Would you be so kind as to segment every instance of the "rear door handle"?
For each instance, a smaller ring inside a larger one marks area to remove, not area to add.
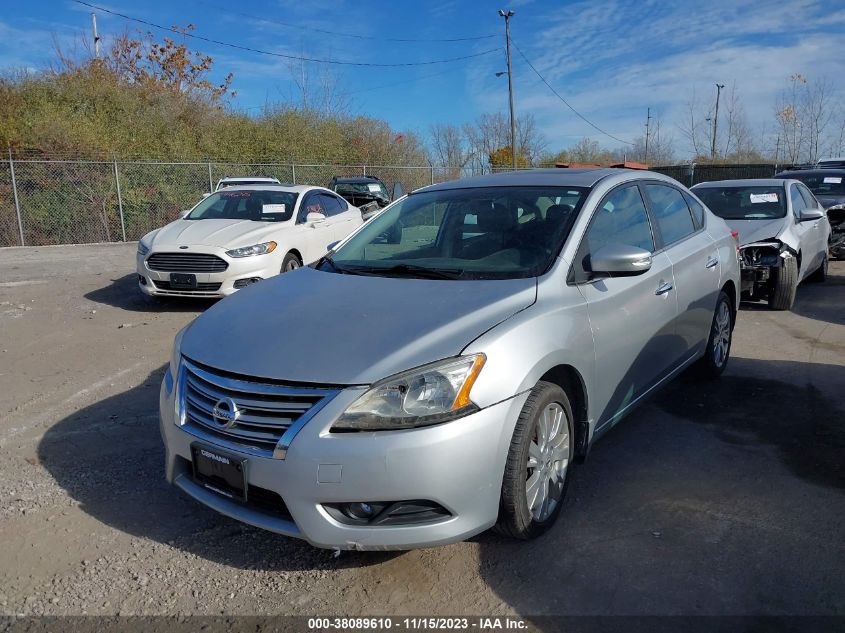
[[[719,264],[719,262],[718,258],[710,257],[707,261],[705,265],[707,269],[713,268]]]
[[[667,293],[673,289],[673,284],[670,282],[664,282],[655,290],[655,295],[662,295]]]

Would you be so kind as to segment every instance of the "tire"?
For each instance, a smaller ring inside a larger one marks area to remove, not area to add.
[[[501,491],[499,515],[495,530],[502,535],[517,539],[528,540],[541,535],[553,525],[560,513],[568,486],[575,445],[574,427],[571,405],[566,393],[558,386],[541,380],[532,390],[518,418],[507,457]],[[546,503],[535,502],[533,510],[529,503],[529,484],[535,476],[537,484],[531,488],[541,494],[546,489]],[[539,465],[531,469],[529,460]]]
[[[280,273],[290,272],[302,266],[302,262],[298,256],[294,252],[290,252],[285,255],[283,260]]]
[[[822,283],[826,281],[828,274],[828,263],[829,259],[827,254],[825,254],[822,264],[807,278],[809,282],[818,283]]]
[[[724,372],[729,360],[734,322],[734,313],[730,299],[725,292],[721,291],[718,298],[704,355],[697,363],[698,374],[703,378],[710,379],[718,378]]]
[[[782,267],[773,269],[774,275],[771,284],[770,294],[768,303],[770,308],[774,310],[790,310],[794,303],[798,282],[798,269],[797,260],[793,257],[784,260]]]

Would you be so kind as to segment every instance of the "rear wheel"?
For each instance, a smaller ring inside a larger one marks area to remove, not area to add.
[[[288,252],[285,256],[282,263],[281,272],[282,273],[290,272],[302,266],[302,262],[296,254],[292,252]]]
[[[772,269],[774,273],[771,283],[771,289],[768,303],[770,308],[774,310],[790,310],[794,303],[798,282],[798,266],[797,261],[793,256],[783,260],[782,267]]]
[[[575,444],[574,439],[572,409],[566,394],[559,386],[540,380],[531,392],[518,418],[507,459],[501,493],[499,518],[495,529],[500,533],[517,539],[530,539],[540,535],[553,525],[561,510],[569,480],[568,475]]]
[[[827,278],[828,272],[828,255],[825,253],[824,258],[822,263],[817,270],[812,273],[807,279],[812,282],[817,283],[825,282]]]
[[[717,378],[722,374],[727,365],[731,348],[733,324],[733,311],[729,296],[722,290],[718,299],[711,326],[710,335],[708,340],[704,357],[698,361],[698,368],[701,375],[707,378]]]

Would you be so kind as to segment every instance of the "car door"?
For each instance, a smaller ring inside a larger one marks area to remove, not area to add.
[[[822,215],[821,219],[812,222],[815,235],[815,248],[814,252],[817,258],[816,265],[820,265],[827,252],[830,232],[830,225],[824,208],[807,187],[802,183],[795,185],[803,198],[807,208],[819,211]]]
[[[798,188],[798,183],[789,183],[789,198],[794,226],[794,230],[798,237],[801,260],[799,274],[799,280],[803,280],[806,275],[816,269],[820,261],[818,253],[819,221],[801,221],[801,213],[810,208]]]
[[[676,296],[673,290],[672,264],[665,252],[657,252],[650,221],[639,187],[635,184],[627,184],[614,189],[599,203],[581,242],[570,280],[577,284],[587,304],[596,354],[595,401],[599,413],[598,428],[614,423],[634,401],[649,391],[668,372],[672,359],[666,342],[672,337],[677,308]],[[623,276],[594,275],[589,266],[590,254],[603,246],[614,243],[639,247],[654,253],[650,269],[637,275]]]
[[[300,250],[303,256],[303,263],[311,263],[326,253],[328,244],[335,241],[332,230],[332,219],[326,210],[323,194],[318,191],[312,191],[305,194],[298,211],[296,222],[296,245]],[[307,221],[308,213],[317,213],[323,215],[323,219],[316,221]]]
[[[703,227],[704,217],[703,210],[694,205],[695,215],[691,210],[687,199],[681,191],[670,184],[653,182],[643,186],[661,244],[672,263],[678,310],[673,339],[673,362],[679,365],[701,352],[708,339],[720,286],[720,265],[716,243]]]
[[[337,222],[333,226],[335,233],[335,239],[340,240],[344,239],[359,226],[363,223],[363,218],[359,210],[351,205],[340,196],[325,194],[334,201],[335,214],[337,217]]]

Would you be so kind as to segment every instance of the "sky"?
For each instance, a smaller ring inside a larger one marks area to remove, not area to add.
[[[609,148],[643,135],[647,109],[661,120],[662,131],[674,136],[680,155],[689,151],[678,128],[693,93],[708,107],[715,100],[716,84],[735,85],[752,128],[761,139],[774,126],[774,108],[792,73],[802,73],[810,80],[835,79],[841,95],[845,95],[845,0],[566,0],[514,0],[497,4],[486,0],[433,0],[429,2],[353,0],[257,0],[240,3],[227,0],[86,0],[105,9],[162,26],[195,24],[195,35],[274,54],[268,55],[205,41],[189,40],[187,44],[214,57],[217,78],[234,73],[232,108],[256,114],[268,103],[300,99],[293,73],[306,72],[313,82],[328,76],[348,98],[353,113],[386,119],[395,129],[417,131],[424,139],[431,124],[470,122],[484,112],[508,112],[507,75],[495,76],[507,70],[503,19],[497,9],[512,9],[511,28],[515,109],[518,115],[532,113],[552,152],[571,146],[585,135]],[[54,42],[66,50],[79,50],[82,39],[91,37],[91,9],[69,0],[0,0],[0,69],[42,69],[54,59]],[[123,30],[147,29],[161,38],[163,31],[94,9],[103,45]],[[570,110],[536,75],[528,61],[577,112],[601,129],[601,133]],[[297,62],[286,55],[370,65]]]

